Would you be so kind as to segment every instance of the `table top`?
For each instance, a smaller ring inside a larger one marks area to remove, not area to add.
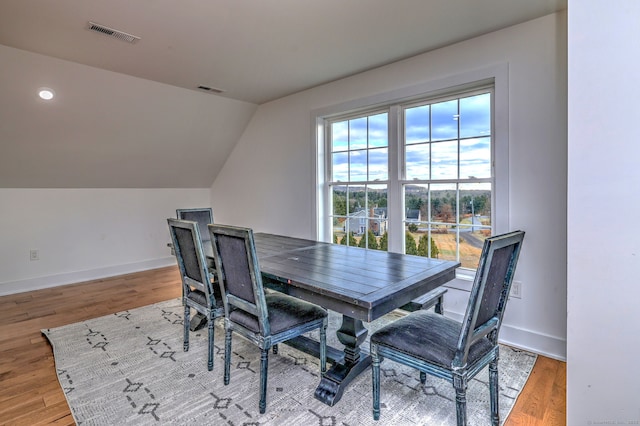
[[[254,238],[260,267],[265,285],[354,318],[369,322],[382,316],[454,278],[456,269],[461,264],[457,262],[365,249],[265,233],[255,233]]]

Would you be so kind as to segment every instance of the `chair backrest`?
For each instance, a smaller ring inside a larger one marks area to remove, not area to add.
[[[183,296],[185,296],[194,288],[204,292],[209,306],[215,305],[215,300],[211,281],[202,247],[198,224],[194,221],[188,221],[169,218],[167,219],[172,240],[183,284]]]
[[[248,228],[213,224],[208,226],[219,281],[223,295],[226,318],[230,318],[230,312],[236,309],[244,311],[257,319],[261,335],[266,336],[270,335],[270,329],[263,284],[252,230]]]
[[[194,221],[197,222],[199,228],[199,232],[203,242],[207,242],[211,239],[206,225],[213,223],[213,213],[211,208],[190,208],[188,209],[177,209],[176,211],[177,219],[182,220]]]
[[[491,237],[485,240],[474,282],[471,291],[455,358],[453,362],[453,367],[460,367],[465,365],[470,347],[478,340],[487,336],[493,344],[497,344],[498,336],[505,308],[515,271],[525,233],[521,231],[516,231],[505,234]]]

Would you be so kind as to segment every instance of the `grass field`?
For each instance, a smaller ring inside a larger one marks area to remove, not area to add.
[[[432,233],[432,237],[440,252],[438,258],[445,260],[456,260],[456,237],[455,233]],[[476,247],[464,241],[464,233],[460,246],[460,258],[461,266],[465,268],[476,269],[478,264],[481,251],[481,247]],[[419,243],[419,238],[426,234],[423,232],[410,233],[416,241],[416,247]],[[474,232],[473,234],[478,240],[483,240],[487,237],[480,232]],[[345,233],[336,233],[339,242],[343,237]],[[355,238],[359,244],[361,237],[357,236]],[[377,237],[378,243],[381,237]]]
[[[439,259],[452,260],[456,260],[456,247],[455,234],[451,233],[445,234],[432,234],[433,239],[437,246],[440,252]],[[481,248],[477,248],[463,241],[460,245],[460,261],[463,267],[472,269],[476,269],[477,267],[481,251]],[[421,235],[416,234],[412,234],[417,242]]]

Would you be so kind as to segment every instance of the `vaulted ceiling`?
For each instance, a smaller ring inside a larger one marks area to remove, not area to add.
[[[330,0],[316,1],[294,0],[134,0],[1,0],[0,5],[0,176],[0,187],[209,187],[259,104],[309,88],[567,8],[567,0]],[[139,38],[133,44],[89,29],[89,21]],[[57,96],[47,103],[36,98],[35,91],[42,85],[53,88]],[[198,86],[220,89],[221,93],[203,90]]]

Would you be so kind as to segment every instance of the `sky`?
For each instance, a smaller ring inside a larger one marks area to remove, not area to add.
[[[491,176],[491,142],[490,93],[429,104],[409,107],[404,109],[405,124],[404,128],[405,140],[406,180],[426,180],[478,178],[487,178]],[[388,134],[388,115],[386,112],[373,115],[332,123],[332,161],[333,181],[383,181],[388,179],[388,161],[389,157]]]

